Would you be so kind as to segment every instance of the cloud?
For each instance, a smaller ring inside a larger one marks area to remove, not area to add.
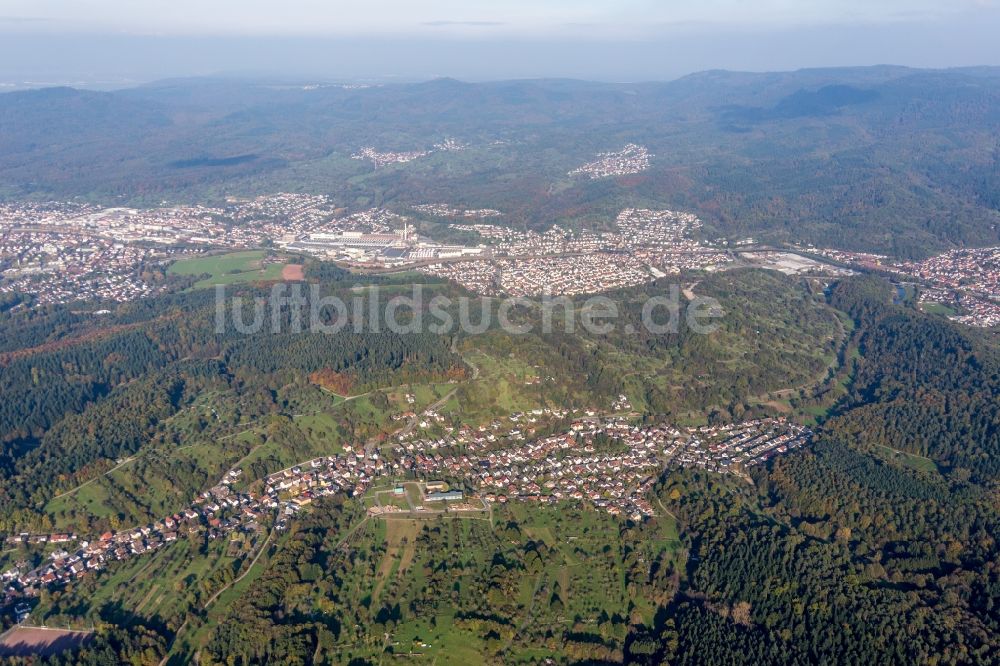
[[[507,25],[505,22],[497,21],[476,21],[437,20],[424,22],[421,25],[432,27],[449,27],[453,26],[470,27],[495,27]]]

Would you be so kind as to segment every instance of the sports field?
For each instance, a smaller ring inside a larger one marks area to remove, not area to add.
[[[11,629],[0,636],[0,656],[8,657],[47,656],[84,645],[90,641],[93,636],[91,632],[65,630],[51,628],[25,627],[18,626]]]

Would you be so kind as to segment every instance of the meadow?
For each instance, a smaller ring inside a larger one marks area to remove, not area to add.
[[[226,285],[258,281],[267,282],[281,279],[284,266],[281,262],[263,264],[268,252],[262,250],[253,250],[206,256],[179,260],[169,267],[168,275],[193,276],[209,275],[194,284],[193,289],[207,288],[216,285]]]

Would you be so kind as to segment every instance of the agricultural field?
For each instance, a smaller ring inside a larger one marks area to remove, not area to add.
[[[629,616],[651,622],[654,606],[636,600],[642,572],[655,562],[662,572],[684,563],[675,519],[666,515],[640,527],[568,504],[555,507],[515,504],[496,509],[492,522],[488,516],[433,515],[418,519],[398,517],[362,520],[349,530],[313,532],[317,527],[301,527],[306,531],[286,543],[303,543],[322,534],[323,543],[347,544],[326,561],[325,570],[299,568],[298,572],[265,571],[261,579],[282,576],[288,581],[288,612],[351,613],[336,601],[355,600],[350,608],[367,608],[368,622],[348,622],[349,615],[336,621],[340,632],[321,644],[328,660],[377,659],[385,650],[418,663],[477,663],[496,657],[507,663],[529,663],[533,658],[585,636],[612,651],[621,650]],[[308,574],[308,584],[293,582]],[[280,549],[271,560],[281,560]]]
[[[242,432],[230,437],[214,439],[198,438],[181,445],[167,444],[151,445],[135,455],[123,460],[108,471],[52,499],[43,509],[57,529],[73,529],[88,533],[106,528],[116,529],[145,524],[189,505],[191,497],[217,481],[231,465],[238,461],[258,444],[251,432]]]
[[[465,354],[466,362],[477,370],[473,377],[459,386],[452,397],[438,411],[450,419],[473,425],[477,425],[516,412],[542,407],[591,407],[595,404],[578,378],[567,375],[565,368],[552,355],[552,350],[526,338],[522,349],[508,351],[502,347],[494,347],[488,338],[475,341]]]
[[[595,359],[588,367],[592,375],[599,375],[604,396],[626,395],[637,412],[667,413],[681,425],[702,425],[713,411],[737,420],[750,409],[788,415],[792,410],[789,399],[822,383],[839,365],[839,355],[850,330],[836,311],[810,292],[809,285],[757,270],[740,270],[709,276],[699,282],[694,294],[717,299],[724,314],[714,331],[706,334],[695,333],[680,325],[678,332],[659,336],[645,335],[637,324],[635,334],[615,332],[608,336],[580,336],[581,353]],[[636,298],[623,308],[627,317],[638,317],[638,307],[647,292],[635,289]],[[725,413],[737,406],[739,413]]]
[[[115,619],[118,624],[160,626],[174,634],[168,663],[183,663],[198,651],[203,658],[233,653],[227,642],[240,632],[252,631],[258,613],[284,612],[295,632],[314,632],[317,662],[342,663],[357,659],[377,660],[384,654],[406,655],[415,663],[464,664],[496,659],[508,663],[527,663],[554,650],[569,649],[583,637],[595,647],[620,653],[630,618],[649,622],[654,609],[641,589],[651,564],[665,572],[684,565],[676,522],[666,515],[641,526],[567,504],[554,507],[520,504],[497,507],[493,516],[441,514],[420,517],[365,518],[360,505],[323,501],[275,539],[259,533],[215,541],[186,537],[148,557],[125,561],[43,598],[34,613],[40,621],[60,622]],[[300,625],[306,617],[323,617],[321,625]],[[282,655],[281,638],[276,638],[275,655]]]

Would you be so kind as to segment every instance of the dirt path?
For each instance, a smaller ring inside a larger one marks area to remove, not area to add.
[[[509,639],[498,653],[501,657],[509,650],[513,642],[516,638],[528,625],[531,619],[536,603],[537,597],[542,585],[544,577],[540,573],[537,577],[536,583],[531,596],[531,600],[527,608],[523,619]]]
[[[273,530],[268,535],[258,552],[245,571],[239,576],[211,596],[203,605],[203,609],[207,609],[221,594],[234,585],[238,583],[250,573],[264,553],[274,534]]]
[[[382,591],[391,578],[394,569],[397,575],[403,574],[404,566],[409,566],[413,559],[416,547],[415,540],[418,533],[418,524],[413,521],[396,521],[391,524],[387,522],[387,548],[376,574],[376,584],[372,594],[373,602],[378,600]]]
[[[84,482],[72,489],[64,492],[51,498],[49,501],[60,499],[77,491],[101,478],[109,475],[121,467],[134,461],[136,456],[130,456],[107,471]]]
[[[679,525],[680,521],[676,515],[666,508],[658,496],[655,499],[660,508],[664,511],[664,513],[672,517]]]
[[[696,281],[687,286],[682,290],[682,294],[683,294],[687,300],[692,301],[697,297],[693,290],[700,284],[700,281]]]

